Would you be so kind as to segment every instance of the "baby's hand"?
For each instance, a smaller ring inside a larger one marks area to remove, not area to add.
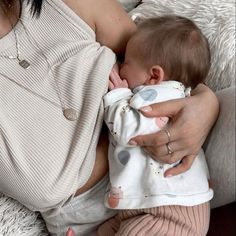
[[[113,68],[110,74],[109,79],[109,86],[108,84],[109,90],[112,90],[118,88],[128,88],[128,84],[126,80],[122,80],[119,75],[115,68]]]

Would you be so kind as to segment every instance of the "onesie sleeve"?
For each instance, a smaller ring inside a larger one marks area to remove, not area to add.
[[[133,95],[130,89],[126,88],[120,88],[111,91],[104,96],[105,117],[105,121],[111,133],[116,141],[121,145],[125,146],[129,146],[128,142],[132,138],[138,135],[142,134],[146,134],[156,132],[160,130],[156,122],[156,118],[148,118],[142,115],[142,114],[139,110],[134,108],[130,106],[129,102]]]
[[[140,86],[133,91],[127,88],[121,88],[115,89],[111,91],[104,96],[105,117],[105,121],[110,131],[114,138],[120,145],[129,146],[128,143],[130,139],[138,135],[151,134],[160,131],[167,123],[169,119],[168,117],[159,117],[149,118],[144,116],[139,110],[141,107],[146,106],[157,103],[174,99],[185,98],[185,87],[180,82],[174,81],[166,81],[156,85],[146,86]]]

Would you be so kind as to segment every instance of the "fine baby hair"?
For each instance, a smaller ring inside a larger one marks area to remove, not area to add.
[[[163,17],[149,18],[138,24],[138,29],[134,35],[141,45],[139,49],[142,60],[147,66],[158,64],[163,68],[168,79],[176,80],[183,83],[187,87],[196,87],[199,83],[203,82],[207,75],[210,67],[210,52],[208,40],[202,33],[195,23],[188,19],[183,17],[172,15],[161,16]]]

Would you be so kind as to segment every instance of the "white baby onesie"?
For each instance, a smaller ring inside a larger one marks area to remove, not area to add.
[[[154,133],[161,130],[165,126],[168,121],[168,117],[152,118],[147,118],[139,112],[139,108],[152,104],[173,99],[184,98],[186,95],[186,90],[182,83],[175,81],[165,81],[157,85],[145,86],[140,86],[132,92],[127,88],[118,88],[111,91],[104,96],[105,116],[105,121],[110,131],[109,160],[110,185],[108,187],[105,198],[106,207],[120,209],[136,209],[147,208],[165,205],[178,205],[191,206],[203,203],[209,201],[213,196],[213,190],[209,188],[208,180],[209,176],[208,170],[203,151],[201,150],[189,170],[179,175],[164,178],[164,172],[171,167],[179,163],[169,164],[164,164],[154,160],[138,146],[133,146],[128,144],[129,140],[137,135]]]

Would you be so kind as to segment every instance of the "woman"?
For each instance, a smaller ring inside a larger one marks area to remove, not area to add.
[[[0,176],[0,191],[14,198],[32,210],[41,212],[51,234],[64,235],[69,226],[80,235],[92,235],[101,223],[115,215],[116,212],[106,209],[103,204],[103,198],[108,181],[107,176],[107,134],[102,128],[103,111],[102,96],[106,92],[109,74],[115,61],[115,53],[122,55],[128,38],[137,29],[118,3],[114,0],[60,0],[31,1],[27,7],[27,1],[5,0],[0,2],[0,92],[0,123],[1,127],[0,146],[1,155]],[[194,159],[216,119],[218,112],[218,102],[213,92],[201,83],[193,92],[193,96],[187,99],[168,102],[143,108],[144,114],[152,116],[170,116],[173,122],[166,132],[136,138],[132,141],[144,147],[154,158],[169,163],[182,159],[181,164],[165,172],[166,176],[176,175],[189,169]],[[177,231],[206,234],[209,220],[209,206],[205,205],[198,209],[161,207],[161,219],[166,224],[159,224],[161,236],[169,223],[175,224],[173,235],[178,235]],[[201,222],[196,215],[205,216],[205,221]],[[199,112],[204,117],[200,120],[198,116]],[[167,216],[171,213],[177,219]],[[33,18],[32,12],[39,16]]]

